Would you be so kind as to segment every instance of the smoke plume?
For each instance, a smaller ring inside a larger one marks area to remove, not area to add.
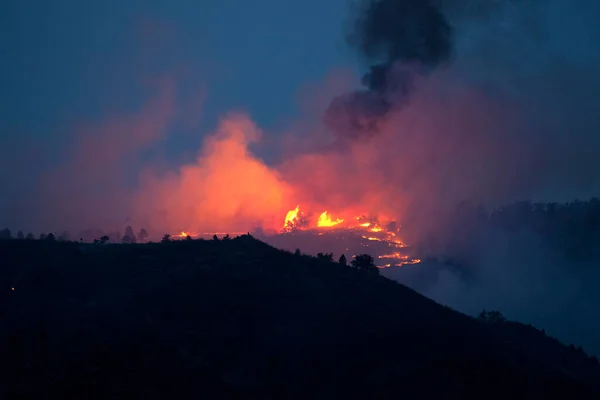
[[[325,115],[325,121],[337,135],[353,137],[374,134],[380,128],[380,124],[390,110],[408,101],[413,87],[415,76],[427,74],[439,66],[449,61],[453,50],[452,29],[436,0],[420,1],[416,0],[396,1],[364,1],[355,9],[356,17],[348,34],[348,43],[357,50],[361,60],[370,64],[369,70],[361,80],[366,89],[358,90],[335,97]]]
[[[600,36],[600,31],[590,18],[600,15],[600,7],[592,1],[571,2],[555,0],[549,2],[529,1],[486,2],[477,0],[459,2],[450,0],[424,1],[361,1],[355,22],[351,24],[350,42],[363,60],[370,64],[362,82],[365,88],[335,98],[325,114],[325,120],[335,133],[335,137],[351,148],[352,159],[343,160],[346,167],[335,169],[342,176],[352,163],[370,171],[371,181],[360,181],[366,192],[385,187],[376,191],[399,205],[397,209],[407,225],[418,225],[418,230],[439,229],[441,215],[465,200],[493,207],[517,199],[562,200],[591,197],[599,190],[599,181],[590,171],[596,169],[598,144],[600,80],[594,72],[600,61],[592,45]],[[360,137],[371,139],[356,141]]]
[[[334,99],[325,119],[351,150],[352,156],[338,162],[331,172],[338,182],[353,182],[356,203],[363,201],[366,192],[376,208],[379,202],[394,209],[410,242],[430,245],[436,251],[468,261],[471,270],[435,269],[425,265],[386,272],[391,276],[448,305],[473,314],[484,308],[499,308],[511,318],[533,323],[564,340],[579,343],[598,354],[600,327],[592,322],[598,298],[586,283],[600,279],[594,270],[561,256],[530,231],[509,232],[491,229],[479,230],[464,219],[452,221],[457,205],[464,201],[493,207],[523,199],[562,201],[598,196],[600,182],[597,174],[600,144],[600,79],[596,72],[600,58],[592,43],[600,39],[600,28],[592,21],[600,16],[600,5],[591,1],[521,1],[487,2],[474,0],[460,3],[452,1],[423,2],[383,1],[364,1],[354,42],[362,58],[372,63],[363,79],[364,89]],[[390,19],[399,22],[394,31],[386,29]],[[390,32],[401,32],[392,41],[397,46],[389,45]],[[370,171],[368,179],[356,173],[356,169]],[[409,29],[418,25],[422,30]]]

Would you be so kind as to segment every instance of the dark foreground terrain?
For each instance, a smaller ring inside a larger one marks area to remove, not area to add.
[[[518,324],[481,322],[441,306],[403,286],[379,276],[321,260],[277,250],[248,236],[226,241],[186,241],[139,245],[95,245],[27,240],[0,240],[0,363],[0,397],[41,399],[142,398],[176,399],[221,397],[304,398],[431,398],[436,395],[457,398],[599,398],[600,370],[595,360],[552,339],[533,328]]]

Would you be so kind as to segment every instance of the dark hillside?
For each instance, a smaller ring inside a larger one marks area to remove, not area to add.
[[[27,240],[0,240],[0,335],[3,397],[80,399],[95,398],[201,398],[220,396],[300,398],[363,397],[421,398],[439,395],[474,398],[540,398],[552,395],[579,399],[598,398],[600,392],[593,392],[592,383],[600,381],[600,371],[596,363],[578,360],[576,352],[524,326],[484,323],[445,308],[407,288],[382,277],[318,259],[277,250],[247,235],[232,240],[212,241],[199,240],[137,245],[95,245]]]

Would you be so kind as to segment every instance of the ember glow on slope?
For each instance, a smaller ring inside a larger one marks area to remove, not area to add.
[[[284,222],[283,233],[292,233],[297,230],[316,232],[318,236],[328,235],[333,236],[338,240],[344,240],[344,234],[349,235],[355,234],[355,237],[361,236],[358,242],[361,247],[371,247],[366,241],[373,241],[380,242],[390,249],[404,249],[408,247],[397,237],[400,230],[395,221],[380,220],[374,217],[370,219],[364,216],[348,218],[346,223],[344,218],[337,218],[333,220],[326,210],[319,214],[315,225],[313,217],[307,216],[297,207],[287,212]],[[398,251],[383,253],[379,250],[375,257],[380,260],[389,259],[391,263],[377,264],[381,268],[421,263],[419,259],[411,257]]]
[[[381,221],[371,218],[371,222],[365,222],[367,217],[355,217],[346,222],[341,217],[333,220],[326,210],[319,214],[315,222],[315,215],[307,215],[300,210],[300,205],[287,212],[280,233],[264,238],[269,242],[274,242],[289,250],[297,244],[294,240],[296,232],[302,232],[306,235],[311,235],[313,241],[318,241],[322,235],[347,245],[344,252],[353,257],[358,253],[376,251],[376,259],[390,261],[384,264],[377,263],[378,267],[383,268],[421,263],[419,259],[400,252],[399,249],[406,250],[407,246],[397,237],[399,229],[394,221]],[[208,239],[214,236],[233,235],[244,234],[240,232],[227,233],[221,232],[210,232],[194,233],[183,231],[170,236],[175,239],[199,238]],[[381,246],[372,249],[368,242],[380,242]],[[308,253],[317,253],[309,248]],[[277,238],[285,240],[282,243]],[[387,226],[384,229],[380,224]]]

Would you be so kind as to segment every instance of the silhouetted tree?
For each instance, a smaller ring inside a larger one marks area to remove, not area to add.
[[[171,241],[171,235],[167,233],[168,234],[164,234],[161,240],[162,243],[166,243]]]
[[[47,236],[45,233],[40,233],[39,238],[41,240],[45,240]]]
[[[317,258],[323,261],[328,262],[333,262],[333,253],[318,253],[317,256]]]
[[[105,235],[100,238],[100,242],[103,244],[107,243],[110,239],[109,236]]]
[[[20,239],[24,239],[24,237],[25,237],[23,232],[20,229],[17,234],[17,238]]]
[[[56,239],[54,234],[53,233],[49,233],[46,237],[46,240],[49,241],[55,241]]]
[[[34,237],[33,233],[29,232],[28,234],[27,232],[26,238],[25,236],[26,240],[33,240],[35,239],[35,235]]]
[[[69,235],[70,234],[66,231],[64,231],[58,238],[59,241],[68,241],[70,240]]]
[[[221,239],[226,241],[231,239],[230,235],[228,234],[227,234]]]
[[[342,254],[339,259],[338,262],[339,264],[343,266],[347,266],[347,260],[344,254]]]
[[[215,234],[213,237],[213,241],[219,241],[219,239],[217,235]]]
[[[309,223],[310,223],[307,217],[304,213],[300,212],[294,220],[290,221],[289,220],[283,230],[285,232],[295,232],[303,228],[308,227]]]
[[[297,248],[294,253],[295,256],[297,257],[301,256],[301,252],[300,249]]]
[[[11,239],[12,237],[11,231],[7,228],[0,230],[0,239]]]
[[[141,228],[138,234],[138,236],[139,240],[143,242],[147,240],[148,236],[148,233],[145,228]]]
[[[130,242],[128,243],[136,243],[136,237],[134,233],[133,229],[131,226],[127,226],[125,230],[125,236],[127,236],[130,238]]]
[[[83,238],[82,242],[93,242],[95,238],[96,239],[100,238],[106,234],[103,230],[95,228],[93,229],[87,229],[80,232],[77,236],[79,236],[82,240]],[[119,237],[117,241],[121,241],[121,237]]]
[[[379,269],[375,265],[374,260],[372,256],[368,254],[360,254],[355,256],[351,263],[354,268],[364,271],[379,274]]]
[[[484,321],[484,322],[495,323],[502,323],[506,321],[506,318],[498,311],[489,311],[481,310],[483,311],[479,314],[478,319]]]
[[[189,234],[187,235],[186,236],[186,240],[189,241],[193,240],[193,239]]]

